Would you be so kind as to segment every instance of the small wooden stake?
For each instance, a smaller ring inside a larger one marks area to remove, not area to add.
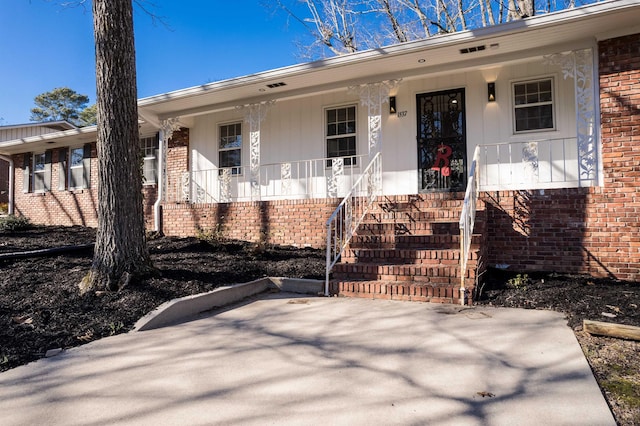
[[[583,330],[591,334],[607,336],[640,341],[640,327],[618,324],[587,320],[583,320]]]

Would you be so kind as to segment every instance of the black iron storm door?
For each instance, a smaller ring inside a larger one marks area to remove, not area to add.
[[[464,191],[466,184],[466,144],[465,121],[465,96],[464,88],[417,95],[417,122],[418,168],[419,188],[420,192],[453,191]]]

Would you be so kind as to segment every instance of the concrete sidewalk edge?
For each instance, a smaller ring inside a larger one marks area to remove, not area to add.
[[[232,304],[265,291],[273,289],[289,293],[310,294],[316,295],[323,291],[324,282],[320,280],[302,279],[279,277],[266,277],[249,282],[222,287],[209,292],[175,299],[164,303],[137,321],[132,331],[143,331],[150,330],[180,323],[195,317],[201,313],[216,308]]]

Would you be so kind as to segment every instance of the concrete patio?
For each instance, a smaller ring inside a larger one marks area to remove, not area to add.
[[[381,424],[488,425],[616,425],[613,418],[575,338],[561,314],[545,311],[459,306],[341,298],[320,298],[283,293],[263,293],[232,307],[221,309],[197,320],[164,328],[113,336],[0,374],[0,409],[3,425],[86,425],[337,424],[364,425]]]

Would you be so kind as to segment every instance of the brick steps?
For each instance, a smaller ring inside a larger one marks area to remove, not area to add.
[[[393,300],[426,302],[439,303],[460,304],[460,298],[459,283],[456,285],[432,285],[424,283],[408,283],[377,281],[334,281],[330,283],[330,293],[346,297],[352,297]]]
[[[452,235],[448,234],[446,235],[355,235],[350,244],[350,249],[364,249],[368,248],[389,249],[433,249],[437,248],[446,249],[459,249],[460,245],[460,241],[459,234]],[[472,238],[472,245],[479,245],[481,238],[481,234],[475,234]]]
[[[381,264],[377,263],[361,264],[337,264],[334,268],[334,276],[344,281],[363,280],[401,281],[424,282],[443,284],[450,284],[460,282],[459,266],[459,260],[452,259],[450,260],[444,260],[430,264]],[[475,272],[470,267],[465,274],[465,278],[475,278]]]
[[[477,212],[476,233],[472,238],[471,253],[467,269],[461,278],[460,265],[460,250],[459,219],[463,201],[463,194],[425,194],[412,196],[387,197],[378,203],[370,213],[366,215],[341,258],[341,262],[333,267],[330,292],[341,296],[374,298],[442,303],[460,303],[460,285],[463,278],[466,288],[472,289],[475,284],[482,244],[482,232],[484,228],[484,206],[479,203],[481,209]]]
[[[457,221],[425,221],[423,222],[393,223],[362,223],[357,231],[357,235],[365,236],[368,235],[424,235],[445,234],[449,235],[459,233],[459,225]]]

